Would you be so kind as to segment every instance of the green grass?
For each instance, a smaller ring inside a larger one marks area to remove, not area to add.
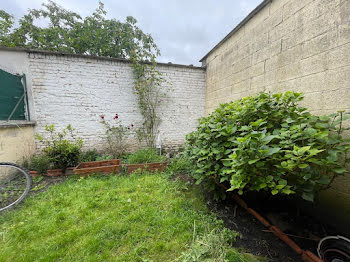
[[[208,211],[199,191],[183,183],[171,181],[161,174],[141,174],[137,173],[130,176],[92,176],[86,179],[72,178],[28,199],[18,208],[0,215],[0,261],[175,261],[232,261],[254,261],[246,258],[228,245],[227,235],[234,236],[234,232],[225,230],[220,222]],[[224,260],[214,258],[213,247],[209,249],[198,244],[199,240],[210,237],[213,232],[218,232],[213,235],[215,239],[208,242],[225,246],[225,250],[219,254]],[[191,254],[196,254],[197,258],[193,260]],[[226,237],[219,237],[223,233]]]
[[[129,155],[128,158],[127,162],[130,164],[153,163],[151,162],[162,162],[166,161],[166,156],[164,155],[159,155],[159,154],[155,149],[151,148],[142,148],[144,149],[140,149],[134,153]]]

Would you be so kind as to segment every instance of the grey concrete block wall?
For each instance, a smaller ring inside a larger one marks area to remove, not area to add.
[[[313,114],[327,114],[341,110],[350,111],[350,0],[273,0],[264,2],[265,6],[259,10],[244,24],[216,47],[202,60],[207,68],[206,81],[207,85],[206,94],[206,114],[210,113],[222,103],[234,100],[262,91],[278,92],[293,91],[303,92],[306,96],[303,103]],[[346,225],[350,233],[350,174],[336,180],[333,188],[321,197],[323,215],[334,221]]]
[[[349,89],[348,75],[350,63],[350,1],[338,0],[315,0],[299,1],[275,0],[268,4],[254,16],[242,27],[221,45],[207,56],[204,60],[207,70],[206,112],[208,113],[214,110],[220,103],[232,100],[261,91],[282,92],[288,90],[302,91],[305,95],[305,104],[313,113],[324,113],[341,109],[350,110],[349,95],[344,95]],[[314,96],[318,97],[318,103],[314,103]],[[337,100],[337,103],[332,103],[331,97]]]

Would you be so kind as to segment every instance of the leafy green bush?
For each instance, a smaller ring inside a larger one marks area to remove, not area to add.
[[[108,154],[104,154],[100,155],[97,151],[98,150],[94,149],[92,150],[88,150],[82,153],[80,158],[80,162],[84,162],[99,161],[109,160],[113,159],[113,156]]]
[[[52,167],[52,164],[50,158],[45,154],[41,154],[39,155],[33,155],[29,157],[21,159],[23,160],[18,163],[18,164],[27,169],[33,171],[31,170],[36,171],[40,174],[42,175],[46,174],[46,171]]]
[[[46,126],[46,130],[49,134],[49,138],[45,138],[39,135],[35,137],[45,145],[43,152],[49,157],[52,164],[54,168],[61,168],[65,170],[68,167],[72,167],[76,166],[79,162],[80,157],[81,153],[81,150],[83,143],[81,139],[74,136],[74,129],[69,125],[64,129],[60,132],[55,132],[55,128],[53,124]]]
[[[51,168],[52,165],[51,160],[47,155],[43,154],[42,155],[34,156],[33,157],[31,161],[31,169],[36,171],[40,174],[42,175],[46,174],[47,170]]]
[[[87,162],[96,161],[96,160],[99,156],[99,155],[96,149],[91,149],[93,150],[88,150],[84,152],[81,153],[80,158],[80,162]]]
[[[341,112],[327,116],[315,116],[307,112],[306,109],[296,104],[303,99],[302,93],[287,92],[283,94],[273,94],[261,93],[255,96],[243,98],[237,101],[221,105],[218,109],[209,116],[201,119],[197,130],[187,136],[187,151],[196,168],[194,176],[198,183],[204,181],[211,181],[211,188],[215,187],[213,179],[228,186],[230,190],[237,190],[240,195],[245,191],[269,191],[272,195],[281,194],[297,194],[306,200],[313,201],[315,193],[320,190],[328,188],[336,176],[346,173],[345,164],[349,160],[346,155],[350,148],[349,140],[345,140],[341,134],[343,130],[342,122],[350,116]]]
[[[166,156],[162,155],[159,155],[155,149],[151,148],[146,148],[144,149],[140,149],[136,152],[133,154],[129,155],[128,159],[128,163],[131,164],[148,163],[159,162],[163,162],[166,160]]]

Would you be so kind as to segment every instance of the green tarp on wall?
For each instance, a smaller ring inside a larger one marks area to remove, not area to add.
[[[0,69],[0,120],[26,120],[25,111],[25,90],[21,80],[22,80],[23,76],[14,75],[4,71]]]

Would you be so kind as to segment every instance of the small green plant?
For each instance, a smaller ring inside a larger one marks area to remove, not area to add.
[[[120,157],[122,158],[120,158],[122,163],[128,163],[128,160],[129,156],[133,153],[125,153]]]
[[[46,125],[46,131],[48,132],[49,136],[46,138],[38,134],[36,136],[37,139],[45,145],[43,152],[50,160],[54,168],[61,168],[65,170],[68,167],[72,167],[76,166],[79,162],[83,142],[81,138],[77,138],[74,134],[74,129],[69,125],[64,129],[60,132],[56,132],[54,125]]]
[[[109,160],[113,159],[113,156],[112,155],[105,154],[98,156],[96,159],[96,161],[100,161]]]
[[[84,162],[99,161],[109,160],[113,159],[113,156],[108,154],[104,154],[100,155],[97,151],[98,150],[94,149],[92,150],[88,150],[82,153],[80,158],[80,162]]]
[[[17,164],[29,170],[31,169],[32,161],[33,156],[29,156],[31,157],[23,157],[22,160],[18,161]]]
[[[169,164],[167,168],[168,171],[173,174],[189,174],[192,172],[193,168],[193,166],[188,156],[187,156],[183,153],[179,153],[179,154],[169,160]]]
[[[155,149],[151,148],[146,148],[144,149],[140,149],[136,152],[133,154],[129,155],[128,159],[128,163],[131,164],[149,163],[158,162],[163,162],[166,160],[166,156],[162,155],[159,155]]]
[[[111,154],[113,158],[118,158],[122,156],[125,152],[127,147],[127,141],[132,132],[133,127],[134,129],[134,124],[127,126],[122,125],[122,124],[117,113],[113,118],[114,122],[116,123],[112,124],[107,121],[106,120],[104,115],[100,115],[101,121],[101,122],[104,126],[106,131],[105,130],[107,142],[107,152],[110,156]]]
[[[287,92],[283,94],[273,94],[261,93],[254,96],[243,98],[237,101],[221,105],[218,109],[209,116],[201,119],[198,129],[187,137],[187,152],[190,156],[196,169],[194,176],[198,183],[208,181],[210,188],[215,189],[215,180],[226,185],[231,190],[237,190],[240,195],[245,191],[269,191],[272,195],[281,194],[296,194],[309,201],[313,201],[316,193],[329,187],[337,176],[342,175],[346,172],[345,166],[348,161],[347,153],[350,149],[349,140],[342,138],[343,122],[350,116],[341,112],[327,116],[315,116],[296,104],[303,99],[302,93]]]
[[[96,160],[99,156],[99,155],[96,149],[91,149],[93,150],[88,150],[84,152],[81,153],[80,158],[80,162],[87,162],[96,161]]]
[[[51,159],[45,154],[40,154],[42,155],[33,156],[32,160],[31,161],[31,169],[38,172],[38,173],[42,175],[46,174],[47,170],[51,168],[52,166]]]

